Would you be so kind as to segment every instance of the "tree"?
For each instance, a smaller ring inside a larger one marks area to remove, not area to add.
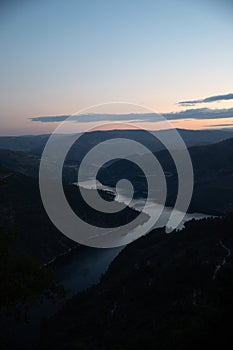
[[[59,284],[52,269],[45,267],[39,265],[36,261],[29,257],[18,255],[15,251],[13,243],[16,237],[14,234],[6,232],[0,228],[0,325],[2,330],[0,332],[0,343],[4,344],[6,341],[5,332],[15,321],[24,319],[27,323],[29,320],[29,316],[31,307],[39,303],[42,303],[44,299],[48,299],[55,300],[55,298],[65,296],[65,290],[63,286]]]

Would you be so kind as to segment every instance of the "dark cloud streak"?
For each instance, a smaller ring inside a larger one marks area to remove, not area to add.
[[[214,119],[233,118],[233,108],[227,109],[215,109],[201,108],[199,109],[190,109],[178,112],[167,113],[160,115],[155,113],[137,114],[91,114],[71,116],[66,115],[58,116],[43,116],[31,118],[30,117],[31,121],[47,123],[52,122],[61,122],[67,120],[69,117],[69,121],[78,122],[84,122],[86,123],[90,122],[94,122],[109,121],[107,122],[115,121],[113,122],[119,121],[138,122],[136,121],[149,122],[158,122],[163,120],[163,117],[169,120],[191,119],[195,119],[199,120],[204,119]]]
[[[233,99],[233,93],[228,93],[230,94],[220,95],[212,96],[202,99],[195,100],[183,101],[179,102],[178,105],[183,106],[194,106],[196,104],[205,103],[209,103],[218,101],[229,100]]]
[[[52,122],[61,122],[67,119],[68,117],[69,119],[69,115],[62,115],[58,116],[44,116],[29,118],[32,120],[30,121],[41,122],[47,122],[45,123]]]

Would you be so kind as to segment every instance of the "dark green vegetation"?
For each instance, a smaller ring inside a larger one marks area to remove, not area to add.
[[[71,349],[112,349],[144,349],[148,350],[157,349],[193,349],[204,347],[208,349],[215,346],[232,348],[233,342],[233,261],[231,253],[233,249],[233,215],[229,215],[221,219],[204,219],[187,223],[184,230],[166,235],[163,229],[158,229],[132,243],[124,249],[111,265],[108,271],[102,279],[101,283],[78,295],[68,302],[60,312],[49,320],[44,328],[42,348]],[[218,264],[220,268],[215,274]]]
[[[46,262],[55,256],[62,253],[75,246],[74,242],[69,240],[58,231],[50,221],[43,207],[40,196],[38,184],[38,180],[11,171],[7,169],[1,168],[0,173],[0,224],[7,230],[13,232],[17,235],[17,239],[15,241],[15,248],[18,253],[34,257],[40,262]]]
[[[157,349],[162,350],[196,348],[203,345],[207,349],[216,345],[220,348],[233,345],[232,335],[233,331],[233,261],[231,253],[233,249],[233,215],[229,214],[223,218],[207,219],[187,223],[184,230],[166,236],[163,229],[157,229],[126,247],[111,265],[108,271],[99,284],[76,296],[65,305],[61,311],[52,318],[43,323],[42,349],[50,348],[63,349],[110,350]],[[76,247],[76,243],[63,236],[51,223],[42,205],[38,185],[38,171],[41,152],[48,136],[37,137],[0,139],[0,144],[11,144],[12,151],[0,149],[0,223],[7,232],[15,232],[16,238],[12,241],[10,234],[0,232],[0,276],[1,280],[0,293],[0,309],[5,311],[8,305],[11,312],[10,317],[27,316],[31,306],[45,297],[51,297],[64,291],[57,283],[52,272],[48,269],[41,268],[31,259],[32,255],[41,264]],[[194,167],[195,179],[194,195],[189,210],[207,213],[228,213],[233,211],[233,138],[214,144],[208,145],[212,136],[205,141],[206,134],[202,134],[202,142],[198,133],[200,146],[190,147],[190,153]],[[85,204],[81,197],[78,187],[68,184],[76,180],[78,163],[77,152],[75,146],[68,155],[64,171],[64,188],[67,198],[73,209],[85,221],[104,227],[111,227],[131,221],[138,213],[127,208],[120,217],[97,213]],[[114,185],[118,178],[128,178],[136,183],[138,196],[142,195],[146,188],[142,175],[126,163],[115,161],[97,175],[103,183]],[[169,154],[157,145],[156,154],[167,175],[168,192],[167,205],[173,205],[177,192],[177,181],[176,170]],[[101,134],[97,132],[94,139],[82,149],[81,156],[88,147],[93,146]],[[101,193],[106,200],[113,200],[114,196],[108,193]],[[189,139],[189,146],[195,141],[195,131]],[[119,137],[117,131],[111,131],[113,137]],[[5,323],[6,315],[1,314]]]
[[[183,134],[187,133],[187,144],[194,142],[194,140],[199,144],[205,144],[204,139],[205,136],[207,145],[189,147],[189,150],[194,170],[194,181],[195,183],[193,196],[189,210],[191,212],[201,212],[213,214],[221,214],[227,212],[233,211],[233,199],[232,177],[233,171],[233,137],[215,144],[209,144],[215,134],[214,130],[210,132],[205,131],[201,137],[200,131],[195,134],[195,132],[181,130]],[[120,178],[122,180],[122,174],[134,184],[135,188],[135,195],[139,197],[146,196],[147,190],[147,182],[143,179],[142,172],[132,167],[131,162],[116,160],[99,171],[98,178],[103,184],[114,186]],[[110,136],[116,138],[120,136],[118,131],[109,131],[106,135],[100,132],[95,132],[93,141],[90,135],[83,135],[83,142],[73,146],[67,156],[63,171],[63,179],[65,183],[77,182],[77,172],[80,160],[87,150],[88,150],[100,141]],[[28,176],[38,177],[38,173],[40,158],[39,152],[33,148],[31,153],[18,152],[0,149],[0,164],[7,168],[21,173]],[[167,176],[168,195],[166,205],[173,206],[175,202],[178,188],[177,179],[177,174],[175,166],[168,151],[163,150],[155,153],[156,158],[159,160]],[[138,130],[134,138],[139,140],[147,146],[152,147],[153,137],[144,139]],[[220,131],[222,139],[224,133],[224,137],[231,136],[233,132],[227,131],[226,132]],[[125,130],[122,136],[126,133],[126,137],[130,137],[130,131]],[[158,141],[155,148],[159,150],[161,146]],[[20,138],[13,138],[17,140],[17,149]],[[0,138],[0,145],[5,140]],[[42,137],[44,143],[48,138]],[[143,155],[145,162],[147,156]],[[35,140],[34,148],[37,143]],[[191,138],[189,133],[193,134]],[[22,145],[20,149],[24,149]]]
[[[146,131],[142,130],[110,130],[108,131],[94,131],[83,134],[78,141],[71,148],[66,158],[66,162],[64,168],[64,179],[69,182],[73,182],[77,180],[77,167],[85,154],[93,147],[103,141],[111,138],[114,144],[114,139],[121,137],[126,139],[130,138],[143,144],[153,152],[156,153],[164,150],[164,147],[156,136],[157,135],[169,140],[173,132],[172,130],[163,130],[155,132],[155,137]],[[50,135],[38,135],[36,136],[4,137],[0,137],[0,164],[12,170],[31,176],[37,177],[41,154]],[[187,147],[203,145],[210,145],[232,138],[233,134],[232,130],[227,131],[221,130],[187,130],[179,129],[177,130],[183,139]],[[60,143],[66,142],[67,137],[64,135],[58,135]],[[171,146],[175,149],[176,145]]]
[[[77,247],[77,243],[72,241],[62,234],[52,223],[46,213],[41,200],[39,189],[38,180],[9,170],[1,167],[0,170],[0,223],[5,229],[10,230],[18,235],[15,245],[17,252],[35,257],[39,261],[44,263],[57,256],[66,252],[71,248]],[[82,198],[78,187],[73,185],[68,185],[64,184],[64,190],[68,200],[73,210],[85,221],[101,227],[112,227],[127,223],[139,214],[134,210],[127,208],[122,211],[121,216],[108,214],[102,214],[89,207]],[[111,194],[107,194],[102,193],[105,199],[111,200],[115,198]]]
[[[194,188],[192,200],[189,209],[190,212],[200,212],[214,214],[220,214],[233,211],[233,188],[232,184],[233,166],[233,138],[229,139],[216,144],[205,146],[197,146],[189,148],[190,156],[193,164],[194,174]],[[143,196],[146,191],[147,185],[143,179],[140,172],[136,170],[132,171],[132,167],[130,163],[124,160],[118,160],[101,170],[99,174],[99,178],[103,184],[113,185],[121,178],[123,172],[125,177],[130,179],[136,185],[138,196]],[[178,188],[176,167],[168,151],[162,151],[155,154],[167,176],[168,195],[166,205],[173,206],[175,202]],[[147,156],[143,155],[145,163]],[[179,150],[176,155],[179,157]]]
[[[83,249],[80,245],[70,240],[59,232],[52,223],[45,212],[40,196],[38,184],[38,180],[10,170],[0,166],[0,223],[6,232],[14,232],[14,235],[0,231],[0,278],[1,282],[0,289],[0,349],[7,344],[7,334],[13,333],[14,325],[13,319],[29,319],[31,307],[47,298],[48,299],[55,299],[57,294],[63,294],[64,289],[58,285],[53,273],[49,268],[41,267],[41,263],[46,263],[53,258],[64,254],[74,248]],[[78,215],[86,221],[100,226],[109,227],[116,225],[116,217],[107,215],[96,214],[94,210],[87,206],[83,200],[77,186],[69,185],[64,184],[64,190],[68,200],[74,211],[77,211]],[[126,208],[122,213],[120,221],[123,224],[138,215],[137,211]],[[108,193],[102,193],[103,197],[108,200],[113,200],[114,196]],[[117,225],[119,222],[119,218],[117,218]]]
[[[53,272],[50,268],[41,268],[37,262],[31,258],[17,254],[14,248],[13,243],[16,238],[15,235],[11,234],[0,229],[0,305],[0,349],[7,348],[8,338],[7,334],[11,334],[10,330],[16,321],[25,320],[25,322],[29,322],[29,317],[30,309],[36,304],[43,302],[44,299],[50,299],[54,300],[58,297],[63,297],[65,294],[65,290],[57,281]]]
[[[85,139],[85,143],[82,144],[81,152],[74,152],[71,159],[76,160],[80,159],[79,157],[83,155],[89,147],[103,139],[103,135],[107,134],[108,138],[126,137],[139,139],[143,142],[147,143],[147,146],[152,147],[152,151],[159,151],[163,148],[160,143],[153,140],[151,142],[147,132],[142,130],[111,130],[107,131],[95,131],[87,133]],[[50,135],[30,135],[28,136],[5,136],[0,137],[0,149],[6,149],[14,151],[19,151],[28,153],[32,153],[35,155],[41,155],[45,145]],[[219,142],[231,137],[233,134],[232,130],[192,130],[178,129],[181,136],[188,147],[195,145],[205,145]],[[158,131],[158,133],[169,138],[170,130],[166,130],[164,131]]]

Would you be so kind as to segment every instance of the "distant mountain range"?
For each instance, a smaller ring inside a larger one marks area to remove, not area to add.
[[[0,223],[8,229],[18,232],[20,237],[18,249],[35,256],[41,261],[45,262],[57,255],[63,253],[76,245],[62,235],[49,220],[41,202],[37,179],[40,160],[40,156],[35,153],[0,149]],[[201,212],[217,215],[233,211],[233,137],[224,141],[214,144],[191,147],[189,149],[194,168],[195,182],[193,197],[189,208],[190,212]],[[69,183],[76,182],[78,162],[67,161],[64,168],[64,183],[66,194],[72,203],[74,211],[79,207],[84,217],[98,221],[101,225],[105,222],[113,225],[117,218],[109,218],[98,215],[85,206],[78,189]],[[146,187],[140,172],[132,169],[128,162],[114,161],[98,173],[99,181],[107,185],[114,186],[118,179],[122,179],[122,174],[136,184],[137,195],[143,197]],[[168,152],[164,150],[155,153],[163,168],[171,176],[167,176],[168,193],[166,205],[173,206],[177,193],[177,176],[175,167]],[[134,213],[130,211],[125,213],[125,217],[133,217]],[[145,160],[147,155],[143,155]]]
[[[221,214],[223,213],[233,211],[233,138],[229,138],[225,140],[214,144],[191,146],[189,150],[194,170],[194,177],[195,183],[193,196],[189,210],[213,214]],[[135,186],[135,192],[138,197],[145,196],[147,192],[147,185],[143,178],[142,173],[136,169],[132,169],[132,165],[128,162],[123,160],[112,161],[99,171],[98,176],[98,180],[106,185],[115,186],[118,180],[122,179],[122,175],[130,180]],[[35,153],[0,149],[0,164],[4,167],[31,177],[38,177],[38,173],[40,161],[40,156]],[[155,157],[159,160],[165,173],[170,175],[166,177],[168,189],[167,203],[168,207],[174,205],[177,193],[177,174],[175,166],[167,150],[155,152]],[[83,156],[77,155],[77,150],[71,150],[71,156],[65,161],[63,172],[63,179],[65,183],[72,183],[77,181],[77,173],[80,162],[79,160],[75,161],[69,159],[80,158]],[[105,134],[97,133],[100,138],[93,140],[92,145],[100,140]],[[134,155],[135,159],[138,157],[143,157],[145,163],[147,160],[147,154],[142,155]],[[119,135],[118,131],[111,131],[112,134]],[[89,149],[91,146],[84,143],[85,147]],[[136,131],[139,133],[137,137],[140,136],[140,131]],[[193,135],[197,132],[190,132]],[[230,135],[227,131],[227,135]]]
[[[193,197],[190,206],[189,211],[196,211],[213,214],[219,214],[233,211],[233,138],[214,144],[210,145],[190,147],[189,152],[193,164],[194,174],[194,188]],[[129,179],[135,186],[138,197],[147,195],[147,183],[137,168],[132,169],[132,164],[124,160],[117,160],[102,168],[98,175],[98,179],[105,185],[114,186],[124,173],[124,178]],[[154,154],[162,166],[164,171],[170,175],[166,177],[168,189],[167,206],[173,206],[175,202],[178,188],[177,175],[177,171],[174,163],[168,151],[164,150]],[[145,154],[140,156],[135,156],[135,160],[143,156],[144,163],[151,161]]]
[[[69,160],[80,160],[80,157],[89,149],[94,145],[105,139],[112,139],[120,137],[131,138],[143,143],[155,152],[162,150],[164,148],[159,141],[155,142],[154,138],[151,138],[149,132],[142,130],[111,130],[107,131],[95,131],[86,133],[82,135],[83,142],[79,143],[78,154],[75,146],[69,155]],[[0,137],[0,149],[6,149],[14,151],[18,151],[40,155],[41,154],[50,135],[31,135],[27,136],[8,136]],[[205,145],[219,142],[231,137],[233,137],[233,130],[196,130],[176,129],[188,147],[196,145]],[[169,139],[173,129],[168,130],[152,131],[153,134],[160,134]],[[68,136],[64,135],[62,136],[65,138]]]

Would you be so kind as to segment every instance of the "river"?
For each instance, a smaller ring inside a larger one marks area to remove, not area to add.
[[[82,247],[76,249],[70,253],[56,260],[53,265],[58,279],[68,291],[66,299],[70,298],[75,294],[86,289],[91,286],[99,282],[101,277],[106,271],[110,264],[123,248],[123,247],[107,249],[102,249],[86,247]],[[26,350],[37,349],[41,324],[44,318],[53,315],[62,305],[64,301],[58,301],[54,304],[48,300],[38,307],[33,308],[31,315],[29,324],[19,324],[16,328],[14,336],[11,339],[11,345],[12,349],[22,349]],[[170,214],[173,208],[165,208],[161,217],[154,227],[161,227],[165,225]],[[194,218],[198,219],[209,216],[202,213],[187,214],[179,227],[182,228],[184,222]],[[127,194],[120,190],[115,200],[126,203],[130,202]],[[143,210],[144,200],[137,199],[130,203],[136,209]],[[151,200],[145,212],[150,216],[156,209],[156,204]],[[86,188],[92,189],[94,185],[94,181],[90,180],[82,183],[81,185]],[[115,193],[112,188],[98,184],[98,188]],[[141,226],[133,230],[132,234],[136,236],[140,235]]]

